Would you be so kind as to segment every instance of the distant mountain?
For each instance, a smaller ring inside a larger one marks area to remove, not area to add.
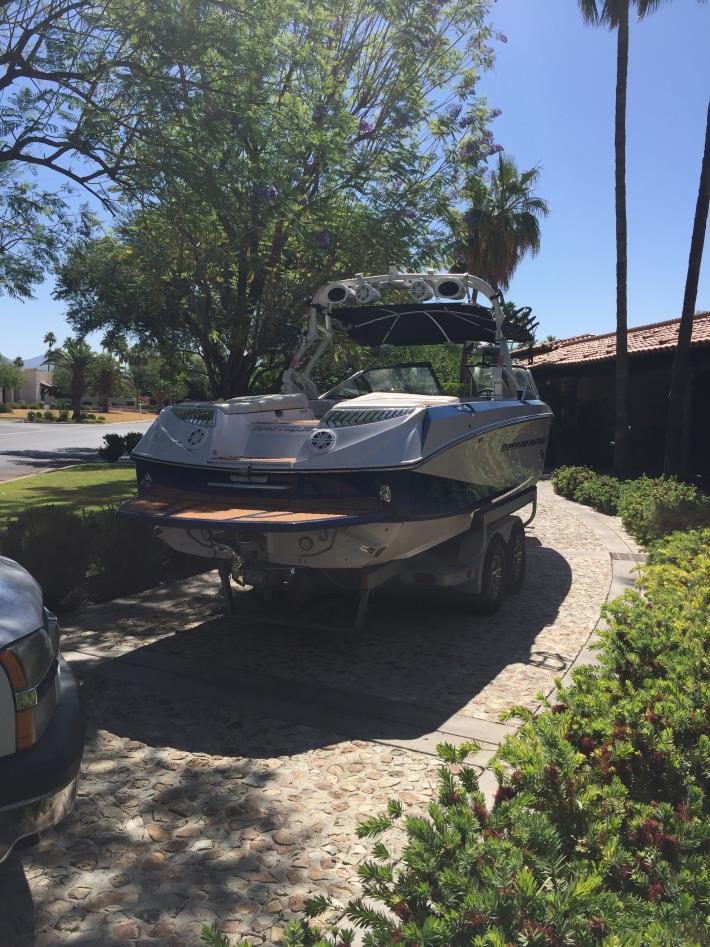
[[[39,355],[31,358],[24,359],[24,368],[38,368],[42,366],[45,360],[45,355]]]

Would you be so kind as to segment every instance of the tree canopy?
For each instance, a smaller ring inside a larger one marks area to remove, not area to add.
[[[412,0],[327,2],[265,0],[256,7],[229,0],[190,23],[193,59],[174,68],[183,81],[145,90],[153,104],[134,148],[136,174],[112,233],[77,243],[60,274],[58,297],[68,301],[70,321],[80,333],[99,328],[125,333],[146,344],[198,355],[204,360],[214,395],[229,396],[251,390],[263,374],[283,364],[294,347],[294,337],[282,325],[299,323],[308,296],[323,280],[358,270],[380,270],[392,262],[404,265],[433,264],[450,259],[450,211],[462,163],[472,172],[495,148],[486,126],[490,111],[476,95],[476,79],[492,59],[486,0]],[[225,29],[224,16],[248,18],[248,29]]]
[[[22,370],[13,362],[1,355],[0,356],[0,392],[4,389],[12,389],[20,387],[23,381],[23,377]]]

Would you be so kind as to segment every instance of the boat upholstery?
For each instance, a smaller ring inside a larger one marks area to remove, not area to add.
[[[350,407],[373,406],[385,408],[392,407],[430,407],[442,405],[459,404],[459,398],[452,396],[387,392],[373,392],[338,403]]]
[[[309,405],[308,400],[304,394],[300,393],[276,394],[245,396],[229,399],[220,406],[225,414],[245,414],[259,412],[270,412],[288,410],[308,409]]]

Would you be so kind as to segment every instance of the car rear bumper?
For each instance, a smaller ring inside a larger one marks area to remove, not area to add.
[[[60,657],[59,668],[59,694],[55,713],[40,740],[30,748],[0,759],[0,862],[6,857],[19,840],[54,826],[70,811],[75,798],[84,743],[84,724],[76,679],[67,663]]]

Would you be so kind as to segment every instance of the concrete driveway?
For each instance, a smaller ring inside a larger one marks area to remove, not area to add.
[[[154,419],[148,421],[98,424],[47,423],[39,424],[11,421],[0,421],[0,482],[24,475],[78,463],[90,462],[96,459],[96,451],[102,443],[105,434],[114,432],[124,434],[129,431],[146,431]]]
[[[260,945],[277,944],[287,920],[297,916],[310,893],[327,893],[341,906],[358,891],[356,869],[369,850],[354,834],[358,820],[380,810],[395,794],[413,811],[426,805],[436,781],[436,743],[477,738],[483,748],[474,761],[481,772],[510,727],[497,721],[500,710],[513,703],[536,706],[536,693],[549,691],[584,651],[612,583],[614,557],[631,566],[636,554],[618,531],[618,523],[556,497],[548,484],[541,484],[539,516],[528,532],[528,574],[522,594],[507,600],[498,615],[482,618],[449,598],[391,594],[376,599],[361,637],[347,645],[320,631],[258,625],[251,617],[252,592],[238,594],[238,617],[226,617],[213,573],[82,611],[65,628],[64,650],[82,682],[89,730],[80,794],[73,815],[32,849],[14,854],[0,869],[5,908],[0,914],[0,943],[21,947],[158,944],[179,947],[198,944],[200,925],[218,918],[236,945],[245,937]]]

